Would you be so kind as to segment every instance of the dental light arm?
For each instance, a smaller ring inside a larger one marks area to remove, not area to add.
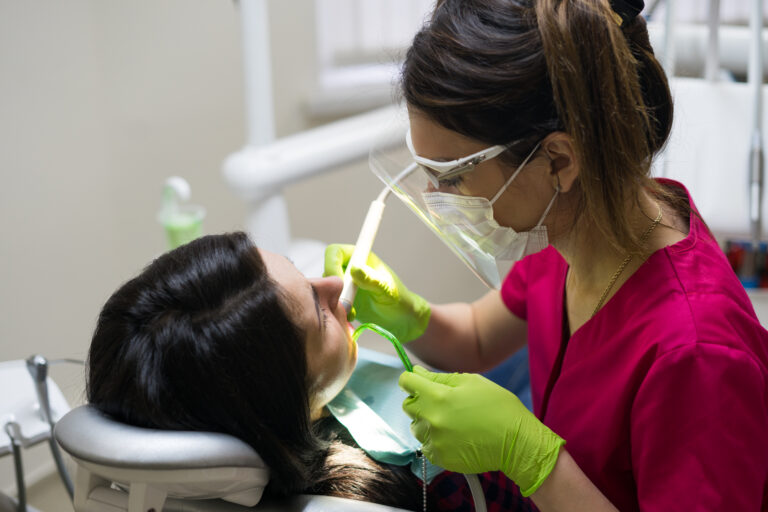
[[[343,289],[339,300],[346,311],[348,316],[352,309],[357,288],[352,279],[350,271],[352,266],[362,266],[366,264],[370,252],[382,219],[386,200],[390,192],[389,188],[385,187],[376,199],[372,201],[360,232],[352,255],[346,268],[343,280]]]

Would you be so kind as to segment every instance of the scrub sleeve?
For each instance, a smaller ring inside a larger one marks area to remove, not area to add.
[[[533,404],[536,416],[567,441],[566,448],[584,472],[620,511],[660,511],[676,510],[699,511],[768,510],[768,333],[760,326],[747,295],[703,222],[696,213],[691,214],[689,235],[679,243],[656,252],[639,268],[594,317],[570,336],[564,326],[564,285],[568,265],[552,247],[516,263],[500,290],[504,302],[512,313],[527,321]],[[662,183],[688,193],[680,184],[664,179]]]

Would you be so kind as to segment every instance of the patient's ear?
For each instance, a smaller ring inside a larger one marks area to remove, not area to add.
[[[553,180],[553,188],[559,183],[561,192],[566,193],[572,188],[579,175],[580,170],[572,139],[569,135],[563,132],[553,132],[546,137],[542,143],[542,147],[546,154],[550,160],[550,174]]]

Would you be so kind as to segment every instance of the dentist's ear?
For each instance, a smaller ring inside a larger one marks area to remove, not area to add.
[[[553,189],[558,183],[562,193],[566,193],[570,191],[577,179],[579,174],[579,166],[574,149],[572,140],[570,136],[563,132],[553,132],[544,139],[542,146],[550,161],[550,172],[553,182]]]

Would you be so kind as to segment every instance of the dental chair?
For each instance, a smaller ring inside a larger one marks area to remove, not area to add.
[[[269,480],[269,470],[259,455],[247,443],[228,435],[217,433],[154,430],[130,426],[113,420],[87,404],[72,410],[59,420],[55,428],[55,439],[77,464],[74,494],[75,512],[203,512],[207,511],[236,512],[250,511],[269,512],[320,512],[324,511],[403,512],[399,508],[333,497],[302,495],[280,500],[262,499],[263,491]]]
[[[53,364],[66,363],[83,364],[80,360],[62,359],[51,361],[40,355],[33,355],[25,360],[0,361],[0,434],[0,457],[10,454],[13,459],[17,498],[12,498],[0,492],[0,512],[36,512],[36,509],[27,504],[25,474],[23,460],[23,450],[47,441],[60,477],[68,493],[72,494],[72,484],[58,446],[53,438],[54,423],[71,408],[61,390],[49,376],[49,366]]]

